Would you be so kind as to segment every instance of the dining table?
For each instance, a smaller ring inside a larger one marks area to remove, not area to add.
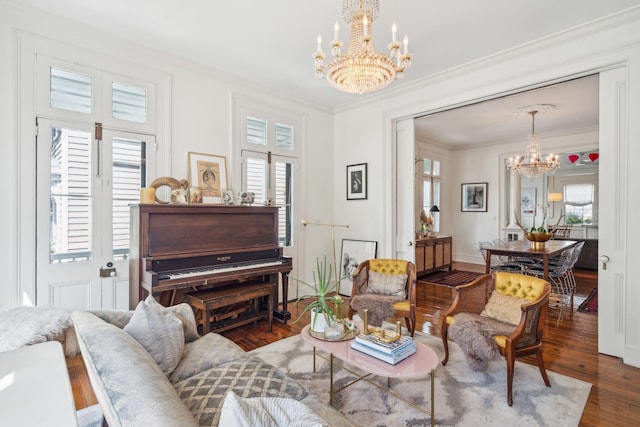
[[[486,267],[485,271],[488,275],[491,271],[491,255],[525,258],[541,259],[543,264],[544,279],[549,282],[549,259],[556,257],[566,249],[575,245],[579,242],[572,240],[550,240],[545,243],[544,248],[536,249],[532,248],[531,243],[527,240],[514,240],[485,247],[486,251]]]

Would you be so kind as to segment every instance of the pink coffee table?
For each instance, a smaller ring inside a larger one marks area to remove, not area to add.
[[[434,371],[439,362],[436,353],[423,343],[416,342],[417,352],[394,366],[351,348],[351,340],[339,341],[329,341],[318,339],[310,335],[309,324],[303,328],[301,334],[304,340],[313,346],[313,371],[316,372],[316,348],[330,355],[326,358],[330,363],[330,379],[329,404],[333,406],[333,396],[345,388],[363,379],[376,386],[382,388],[378,383],[365,379],[372,375],[387,377],[387,386],[385,390],[390,394],[398,398],[431,417],[431,425],[434,426]],[[410,402],[402,396],[390,390],[390,378],[408,378],[421,377],[429,375],[431,380],[431,389],[430,410],[426,410]],[[333,377],[335,358],[368,372],[362,376],[342,366],[341,367],[351,373],[359,376],[357,379],[337,390],[334,390]],[[362,325],[358,325],[360,330]]]

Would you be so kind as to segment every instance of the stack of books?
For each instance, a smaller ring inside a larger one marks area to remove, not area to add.
[[[415,343],[410,336],[401,336],[399,340],[392,342],[383,342],[380,337],[372,334],[359,334],[351,343],[351,348],[359,351],[390,364],[394,365],[414,354],[417,350]]]

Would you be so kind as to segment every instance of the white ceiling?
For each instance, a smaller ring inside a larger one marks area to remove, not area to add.
[[[344,94],[331,88],[326,81],[314,78],[312,57],[318,32],[323,35],[325,53],[331,51],[326,41],[332,39],[334,22],[339,19],[341,24],[340,39],[346,43],[347,27],[341,17],[341,0],[320,1],[300,0],[188,0],[8,0],[13,3],[33,7],[72,19],[140,45],[197,62],[248,81],[330,108],[347,105],[365,95]],[[399,38],[408,34],[413,61],[403,80],[392,83],[385,91],[452,68],[600,18],[640,4],[640,0],[466,0],[444,1],[412,0],[380,0],[380,18],[373,25],[373,41],[378,51],[386,51],[393,21],[397,21]],[[554,89],[504,104],[487,102],[461,112],[452,112],[419,126],[419,133],[429,128],[429,137],[456,145],[510,139],[517,128],[518,134],[526,134],[529,128],[526,118],[510,116],[515,108],[532,103],[555,103],[559,109],[538,120],[540,132],[557,130],[552,121],[563,119],[566,127],[587,128],[597,124],[597,103],[593,103],[594,90],[597,101],[597,84],[592,81],[574,93],[567,87],[562,94]],[[512,127],[511,133],[495,134]],[[456,114],[464,114],[462,122]]]
[[[463,107],[426,116],[416,119],[416,136],[421,140],[453,148],[463,148],[475,145],[487,145],[523,141],[523,147],[532,126],[531,116],[527,114],[516,114],[516,110],[522,107],[540,104],[552,104],[556,108],[546,113],[536,115],[535,124],[535,132],[540,136],[552,136],[576,132],[597,130],[599,123],[599,80],[597,74],[581,78]]]

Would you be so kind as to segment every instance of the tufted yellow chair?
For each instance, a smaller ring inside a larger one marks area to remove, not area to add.
[[[453,303],[441,316],[441,336],[445,352],[445,357],[441,364],[446,365],[449,357],[448,340],[448,329],[455,321],[455,315],[463,312],[480,314],[484,308],[494,288],[502,294],[531,300],[521,306],[522,316],[512,335],[495,335],[494,339],[502,356],[506,359],[507,367],[507,400],[510,407],[513,403],[512,387],[515,363],[515,358],[535,354],[537,363],[546,386],[550,386],[542,355],[542,338],[551,287],[549,283],[541,279],[530,276],[505,272],[496,272],[494,276],[484,275],[466,285],[457,287],[457,292]]]
[[[351,320],[354,314],[359,310],[353,306],[359,306],[366,305],[368,301],[375,301],[376,304],[386,304],[388,308],[384,311],[392,315],[388,317],[400,318],[404,317],[406,322],[407,328],[413,337],[416,324],[416,268],[413,263],[405,260],[391,259],[370,259],[362,262],[358,267],[353,276],[353,285],[349,307],[348,316]],[[404,286],[404,295],[400,296],[374,295],[368,292],[370,271],[374,271],[381,274],[397,276],[406,274],[407,276]],[[371,307],[368,312],[371,313]]]

